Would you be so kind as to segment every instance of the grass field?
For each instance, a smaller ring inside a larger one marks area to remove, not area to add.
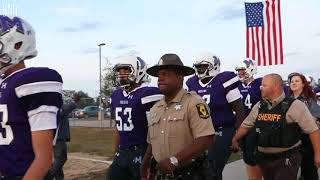
[[[93,156],[100,156],[107,157],[111,160],[114,153],[113,148],[114,134],[114,130],[105,128],[77,128],[73,127],[71,130],[71,140],[68,144],[68,153],[74,153],[79,152],[89,154]],[[92,172],[84,173],[77,177],[69,178],[68,177],[65,179],[80,180],[92,180],[90,179],[99,180],[105,180],[107,164],[100,165],[106,167],[102,170]],[[86,163],[84,160],[82,163]],[[69,159],[68,161],[70,161],[70,157]]]
[[[103,156],[108,157],[112,157],[114,152],[113,151],[113,146],[114,130],[105,128],[71,128],[71,142],[68,143],[68,152],[77,152],[90,153],[88,154]]]
[[[100,156],[107,157],[111,161],[114,153],[113,148],[114,130],[105,128],[99,129],[101,128],[77,128],[73,127],[71,130],[71,142],[68,143],[68,153],[75,153],[79,152],[88,154],[94,156]],[[90,179],[100,180],[105,179],[106,168],[102,170],[94,172],[90,172],[83,174],[78,177],[70,179],[79,180],[92,180]],[[229,163],[230,162],[237,160],[241,158],[241,154],[237,153],[238,154],[232,154],[229,159]],[[107,165],[104,166],[107,167]]]

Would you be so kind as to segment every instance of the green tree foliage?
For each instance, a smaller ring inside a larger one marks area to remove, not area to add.
[[[96,103],[94,99],[95,98],[88,97],[90,96],[86,93],[82,91],[78,91],[77,93],[80,97],[80,100],[78,104],[78,108],[82,108],[81,109],[85,107],[85,106],[96,105]]]
[[[114,90],[114,79],[113,66],[107,57],[106,59],[105,57],[105,66],[103,70],[102,81],[102,93],[103,99],[108,99],[111,95]]]

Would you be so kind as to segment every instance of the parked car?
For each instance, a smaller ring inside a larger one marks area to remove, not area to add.
[[[69,118],[73,118],[77,117],[77,113],[80,113],[78,112],[82,110],[78,108],[74,109],[68,116]]]
[[[99,108],[98,106],[87,106],[82,109],[83,110],[78,111],[75,113],[77,118],[81,118],[96,117],[98,116]]]

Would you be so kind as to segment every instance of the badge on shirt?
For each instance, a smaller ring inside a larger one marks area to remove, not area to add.
[[[197,104],[196,107],[200,118],[207,119],[209,117],[209,113],[205,104],[199,103],[201,104]]]
[[[176,104],[174,108],[178,111],[179,110],[183,107],[182,106],[181,104]]]

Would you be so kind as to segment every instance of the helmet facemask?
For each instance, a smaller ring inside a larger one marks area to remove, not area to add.
[[[194,65],[195,73],[197,77],[201,80],[207,78],[207,77],[211,77],[209,73],[214,68],[212,64],[210,62],[202,61],[201,63],[195,64]]]
[[[16,63],[12,63],[12,58],[7,53],[3,53],[3,48],[7,47],[1,42],[0,43],[0,74],[2,74],[4,73],[9,69],[21,61],[16,61]],[[8,46],[14,46],[12,51],[19,51],[20,47],[21,49],[22,44],[21,40],[20,42],[18,42],[13,45],[12,43],[8,44]]]
[[[37,55],[35,33],[31,25],[22,19],[17,17],[10,18],[4,15],[0,15],[0,64],[0,72],[1,74],[5,73],[8,69],[24,60],[33,58]]]
[[[238,76],[240,81],[243,82],[248,79],[248,74],[246,72],[246,68],[244,67],[237,67],[236,70]]]
[[[207,52],[205,52],[200,54],[194,59],[196,59],[193,66],[195,71],[196,76],[201,80],[208,78],[212,78],[219,74],[220,72],[220,59],[216,56],[214,54]]]
[[[135,85],[135,79],[136,79],[135,75],[135,71],[131,64],[119,64],[114,67],[115,79],[116,82],[115,83],[117,87],[121,87],[123,89],[127,91],[131,88],[134,83]]]
[[[138,84],[142,83],[147,82],[148,78],[148,76],[146,72],[147,66],[143,59],[139,58],[141,57],[134,56],[128,55],[130,56],[122,56],[117,59],[118,64],[115,65],[113,69],[114,73],[114,78],[116,87],[121,87],[123,90],[128,91],[133,87],[134,87]]]
[[[241,82],[245,82],[247,80],[251,78],[257,73],[257,69],[256,65],[254,61],[250,59],[246,59],[242,61],[240,66],[237,66],[235,69],[237,72],[239,78]]]

